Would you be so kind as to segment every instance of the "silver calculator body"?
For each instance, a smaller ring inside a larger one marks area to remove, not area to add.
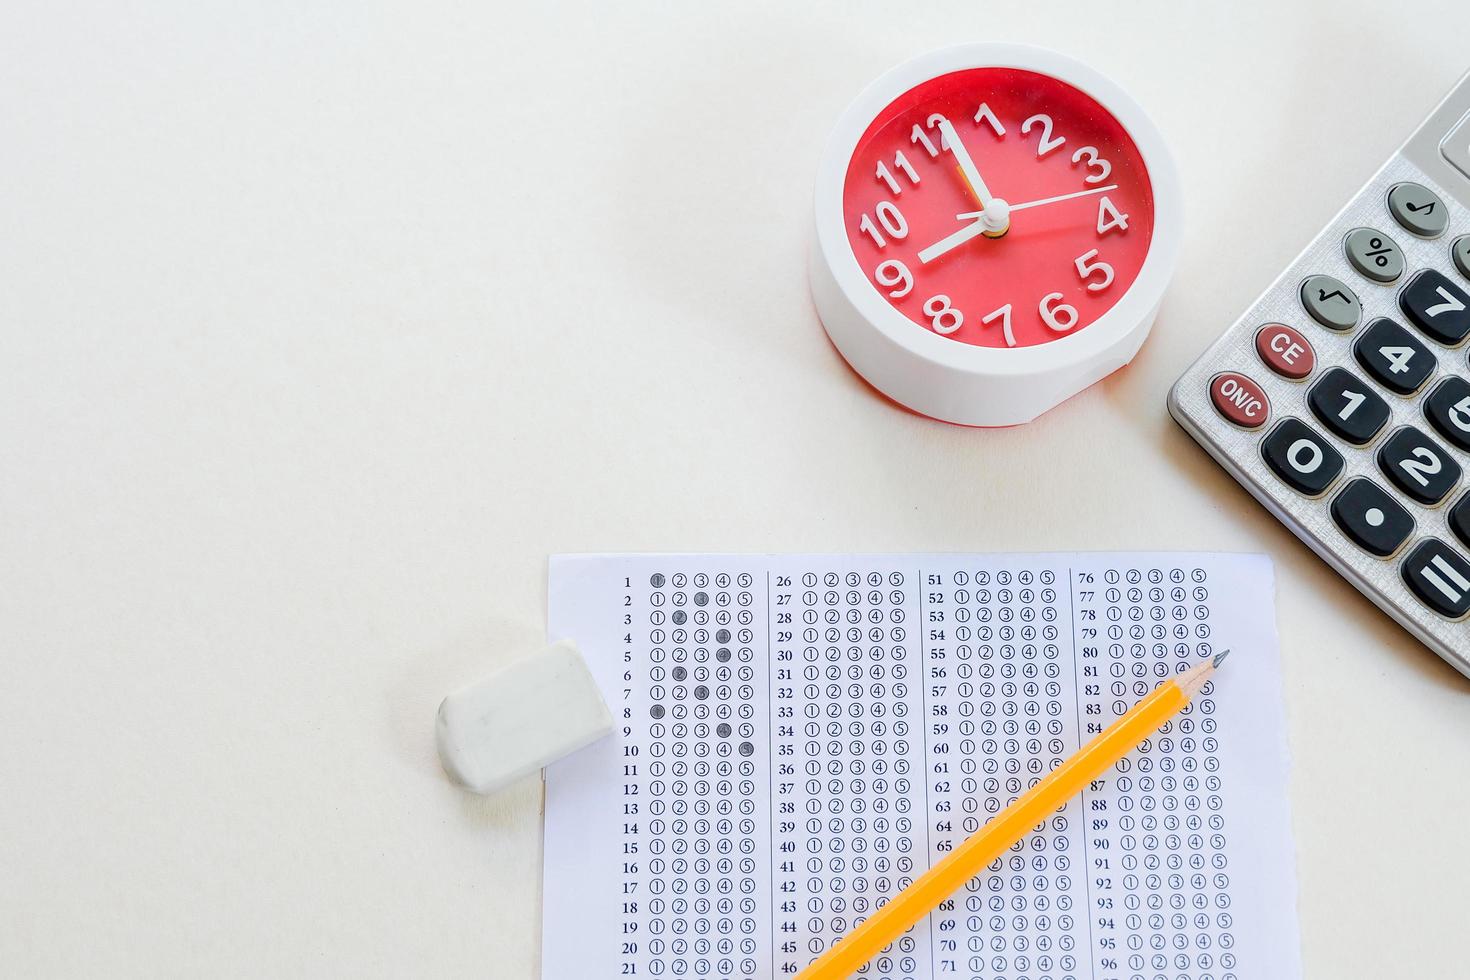
[[[1245,312],[1175,383],[1167,400],[1171,414],[1232,476],[1342,576],[1459,671],[1470,677],[1470,400],[1470,311],[1459,310],[1470,298],[1470,84],[1468,73],[1400,148]]]

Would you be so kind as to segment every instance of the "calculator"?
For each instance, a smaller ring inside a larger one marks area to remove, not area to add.
[[[1402,146],[1255,302],[1174,384],[1168,402],[1171,415],[1241,484],[1340,574],[1459,671],[1470,677],[1470,359],[1470,75],[1466,75]]]

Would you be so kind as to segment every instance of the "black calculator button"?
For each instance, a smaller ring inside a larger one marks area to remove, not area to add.
[[[1366,445],[1379,433],[1389,418],[1390,412],[1387,402],[1365,382],[1343,368],[1335,367],[1325,373],[1309,390],[1307,402],[1315,417],[1333,434],[1354,445]]]
[[[1401,182],[1391,187],[1387,200],[1388,207],[1395,220],[1410,233],[1423,238],[1433,238],[1443,234],[1448,226],[1449,216],[1443,201],[1434,193],[1420,184],[1409,182]]]
[[[1470,493],[1467,493],[1448,510],[1446,517],[1448,526],[1461,543],[1470,546]]]
[[[1299,419],[1288,417],[1280,422],[1262,441],[1262,455],[1267,464],[1281,479],[1298,492],[1310,497],[1320,496],[1332,484],[1343,468],[1343,457],[1321,436]]]
[[[1352,480],[1333,499],[1330,509],[1333,520],[1342,532],[1361,548],[1379,557],[1389,557],[1397,551],[1414,530],[1415,522],[1412,516],[1383,489],[1366,478],[1359,477]]]
[[[1378,318],[1371,323],[1354,344],[1355,357],[1369,375],[1387,388],[1399,394],[1408,395],[1418,390],[1433,372],[1436,366],[1436,358],[1428,349],[1403,327],[1388,318]]]
[[[1413,325],[1433,340],[1448,346],[1459,345],[1470,333],[1470,295],[1438,270],[1429,269],[1422,271],[1409,280],[1399,296],[1400,307]]]
[[[1300,289],[1300,299],[1307,312],[1320,324],[1335,331],[1346,331],[1356,326],[1361,316],[1361,304],[1355,293],[1339,280],[1327,275],[1314,275],[1305,280]]]
[[[1461,377],[1453,375],[1445,378],[1432,388],[1424,400],[1424,414],[1435,430],[1455,447],[1464,451],[1470,451],[1470,383]]]
[[[1392,433],[1380,449],[1378,455],[1379,466],[1392,482],[1407,495],[1422,504],[1433,505],[1443,500],[1459,480],[1461,469],[1445,450],[1419,430],[1411,426],[1403,426]]]
[[[1404,560],[1401,571],[1404,581],[1419,599],[1436,612],[1450,619],[1460,619],[1470,612],[1470,562],[1439,540],[1430,538],[1417,545]]]

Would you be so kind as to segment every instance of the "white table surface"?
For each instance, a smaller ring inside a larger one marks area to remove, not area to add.
[[[13,0],[0,9],[0,919],[0,971],[11,976],[535,976],[539,957],[539,780],[481,800],[448,785],[432,752],[432,716],[441,694],[542,643],[547,554],[598,550],[871,551],[1177,548],[1264,551],[1276,559],[1307,978],[1462,977],[1470,854],[1470,686],[1325,568],[1167,419],[1166,388],[1359,186],[1467,67],[1465,3],[854,4],[158,3],[144,6]],[[804,265],[814,160],[833,119],[860,87],[898,60],[945,43],[983,38],[1043,43],[1088,60],[1135,93],[1173,144],[1186,185],[1188,226],[1182,262],[1151,339],[1133,365],[1031,425],[996,432],[950,427],[898,411],[865,388],[828,344],[809,302]]]

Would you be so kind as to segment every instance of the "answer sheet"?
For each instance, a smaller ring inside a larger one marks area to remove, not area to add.
[[[1292,847],[1286,789],[1288,767],[1270,563],[1264,556],[1178,553],[964,555],[613,555],[553,557],[549,573],[549,637],[578,643],[615,717],[615,734],[547,769],[544,860],[543,980],[631,977],[783,978],[797,972],[1166,678],[1228,647],[1230,660],[1184,712],[868,964],[861,976],[920,980],[1294,980],[1300,976]]]

